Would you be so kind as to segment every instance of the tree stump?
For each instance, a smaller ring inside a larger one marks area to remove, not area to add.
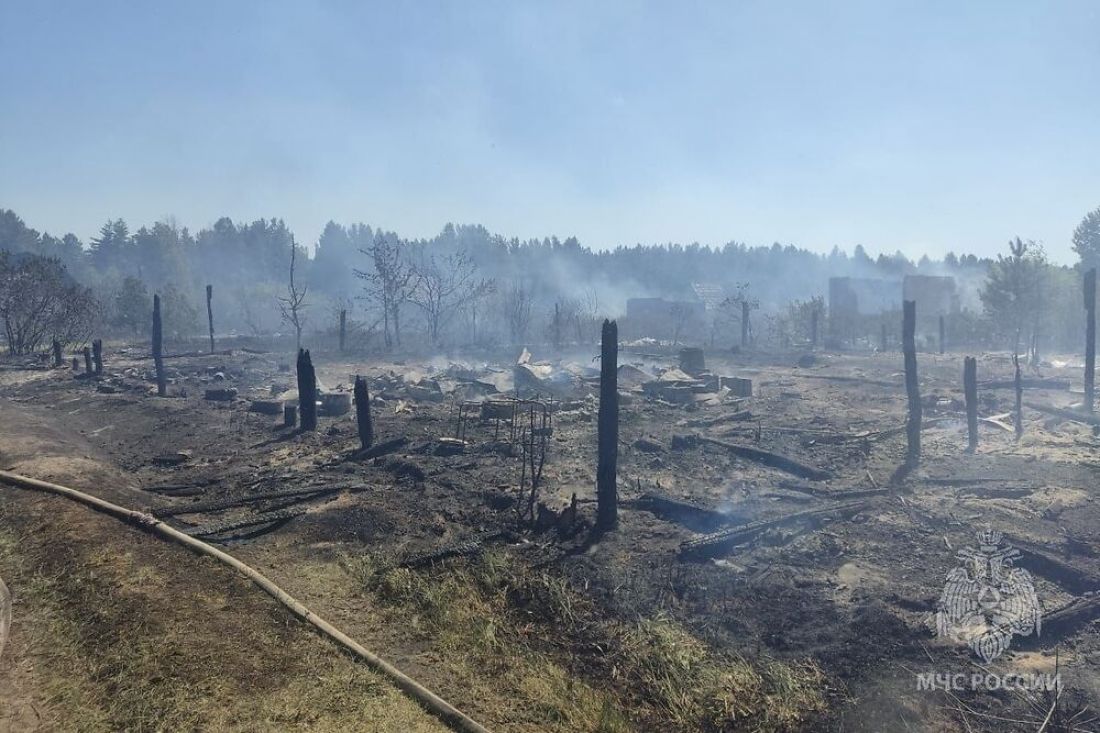
[[[602,329],[600,394],[598,416],[597,516],[597,528],[601,530],[614,529],[617,525],[617,474],[618,423],[617,356],[617,322],[605,320]]]
[[[297,376],[299,399],[300,423],[302,431],[312,431],[317,429],[317,392],[315,372],[312,364],[309,350],[299,349],[299,354],[297,362]]]

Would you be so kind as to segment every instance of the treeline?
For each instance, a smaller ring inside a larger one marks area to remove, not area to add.
[[[162,294],[166,336],[178,339],[201,333],[205,286],[212,285],[219,333],[334,335],[340,312],[345,311],[351,345],[384,347],[537,341],[593,341],[601,317],[622,315],[627,298],[657,296],[679,301],[695,298],[694,284],[706,284],[751,300],[756,320],[754,332],[760,340],[788,341],[803,330],[796,321],[827,293],[829,276],[848,276],[897,279],[912,273],[956,276],[971,337],[999,345],[1047,337],[1050,348],[1060,347],[1077,325],[1059,314],[1058,294],[1069,291],[1079,269],[1049,264],[1038,245],[1021,243],[1024,249],[992,260],[951,253],[942,260],[911,260],[900,252],[871,258],[861,246],[820,255],[791,245],[749,246],[734,241],[719,247],[674,244],[621,246],[610,250],[591,250],[573,237],[520,240],[492,234],[483,227],[448,225],[433,239],[402,239],[398,234],[365,224],[342,225],[330,222],[312,248],[303,246],[280,218],[238,224],[225,217],[196,233],[170,219],[132,229],[123,219],[109,220],[87,244],[70,233],[61,238],[29,228],[14,211],[0,209],[0,250],[54,259],[95,297],[97,327],[112,334],[135,337],[143,335],[153,291]],[[1074,235],[1074,245],[1083,262],[1100,262],[1100,210],[1088,215]],[[737,340],[717,331],[729,324],[709,323],[710,337],[727,344]],[[784,327],[764,328],[768,321]]]

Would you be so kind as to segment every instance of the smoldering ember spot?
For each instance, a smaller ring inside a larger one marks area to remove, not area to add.
[[[502,5],[474,3],[325,5],[0,7],[0,85],[8,92],[0,131],[0,731],[670,731],[1033,731],[1100,731],[1100,421],[1095,390],[1100,214],[1096,8],[816,6]]]

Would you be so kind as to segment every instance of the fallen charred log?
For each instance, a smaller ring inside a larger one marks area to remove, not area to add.
[[[235,530],[267,524],[280,526],[288,521],[305,513],[307,509],[301,508],[295,508],[259,514],[233,520],[229,520],[183,529],[185,534],[195,537],[207,537],[224,534]]]
[[[408,439],[403,436],[376,444],[365,450],[358,451],[354,454],[354,458],[358,460],[367,460],[387,455],[400,449],[408,444]]]
[[[1070,387],[1070,380],[1054,378],[1022,378],[1020,381],[1020,386],[1028,389],[1039,389],[1068,390]],[[984,389],[1015,389],[1016,385],[1016,379],[1004,379],[1000,380],[990,380],[979,383],[979,388]]]
[[[468,540],[447,545],[436,550],[413,554],[408,556],[397,565],[401,567],[413,569],[433,565],[440,562],[458,557],[468,557],[476,555],[482,552],[484,548],[483,542],[478,540]]]
[[[648,511],[662,518],[682,523],[690,527],[704,529],[713,529],[731,523],[732,519],[727,513],[689,501],[675,498],[659,492],[648,492],[628,503],[633,508]]]
[[[1023,404],[1030,409],[1068,419],[1096,426],[1100,426],[1100,417],[1081,411],[1061,408],[1029,402]]]
[[[682,543],[680,549],[681,557],[702,559],[719,555],[736,545],[748,542],[764,532],[802,522],[814,522],[834,516],[851,516],[868,507],[869,501],[852,501],[840,505],[798,512],[772,519],[759,521],[702,536]]]
[[[718,446],[725,449],[737,456],[789,473],[798,477],[813,480],[826,480],[833,477],[832,473],[800,462],[790,457],[756,448],[731,443],[703,436],[693,436],[697,442]]]
[[[261,493],[225,500],[200,502],[184,505],[161,508],[153,511],[153,515],[160,518],[189,514],[216,512],[265,501],[292,498],[301,498],[301,500],[311,500],[326,495],[338,492],[347,488],[343,486],[324,486],[320,487],[303,488]]]

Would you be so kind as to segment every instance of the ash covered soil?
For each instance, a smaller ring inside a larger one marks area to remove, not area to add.
[[[361,457],[354,413],[322,416],[316,433],[282,427],[282,414],[252,412],[253,401],[294,400],[294,378],[287,355],[239,350],[219,355],[170,357],[169,397],[158,398],[148,376],[153,366],[139,349],[108,349],[99,379],[8,361],[0,368],[0,394],[7,405],[0,440],[0,465],[20,442],[21,414],[89,444],[118,470],[115,479],[85,487],[101,497],[152,513],[229,551],[264,572],[330,620],[487,724],[502,730],[578,729],[587,724],[539,707],[548,693],[525,683],[504,683],[492,667],[456,670],[448,660],[466,652],[383,598],[393,584],[373,582],[380,568],[402,568],[404,583],[460,577],[482,552],[509,558],[574,598],[564,612],[556,599],[507,589],[509,633],[591,690],[613,689],[625,728],[694,728],[672,706],[647,699],[646,666],[619,648],[609,625],[630,626],[648,618],[674,623],[722,658],[769,659],[815,666],[821,703],[775,725],[744,717],[745,729],[906,730],[1036,730],[1052,700],[1016,690],[920,691],[918,673],[1060,672],[1065,691],[1057,709],[1067,717],[1100,704],[1100,639],[1092,624],[1100,615],[1100,511],[1095,500],[1100,442],[1090,424],[1025,407],[1022,439],[1013,433],[1012,363],[1006,355],[979,355],[980,446],[968,453],[960,354],[918,354],[924,412],[923,457],[918,468],[904,472],[906,398],[899,354],[781,353],[706,353],[711,374],[753,380],[751,397],[710,378],[689,382],[672,354],[620,351],[619,528],[601,537],[594,536],[598,365],[592,351],[542,363],[538,353],[516,374],[516,353],[396,361],[317,352],[313,358],[324,394],[350,392],[355,373],[368,378],[377,443],[404,437],[407,442],[378,457]],[[1015,638],[1009,651],[987,666],[965,648],[935,637],[933,615],[957,553],[987,527],[1002,532],[1034,579],[1045,620],[1040,637]],[[505,403],[520,388],[547,400],[552,424],[532,523],[519,518],[528,509],[529,469],[523,466],[522,438],[532,419],[527,403],[498,419],[482,419],[481,401]],[[1081,367],[1055,359],[1026,373],[1025,403],[1066,409],[1080,400]],[[49,481],[51,465],[23,461],[21,471]],[[227,400],[206,400],[206,390],[230,390]]]

